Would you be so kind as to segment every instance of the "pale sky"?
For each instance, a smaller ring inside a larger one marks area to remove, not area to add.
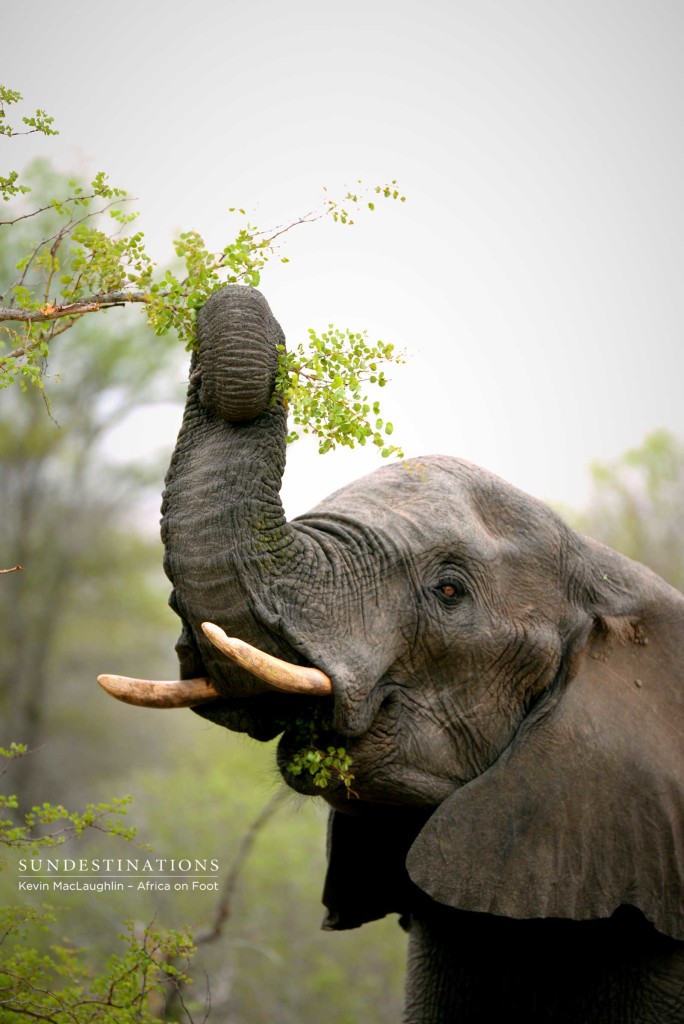
[[[257,208],[256,221],[267,227],[295,218],[316,205],[325,184],[334,195],[359,178],[370,184],[396,178],[408,202],[382,205],[350,229],[323,223],[293,233],[285,251],[292,261],[266,271],[261,288],[291,342],[332,321],[406,348],[410,360],[384,394],[386,411],[408,456],[440,452],[468,458],[540,497],[579,505],[586,499],[589,461],[615,458],[661,426],[684,436],[682,328],[683,306],[684,218],[680,194],[684,173],[684,4],[679,0],[349,0],[266,0],[181,3],[26,0],[3,11],[2,81],[54,115],[60,137],[5,141],[3,167],[14,168],[36,153],[48,154],[62,170],[91,173],[102,169],[136,196],[153,255],[166,260],[174,230],[195,228],[216,246],[228,240],[227,207]],[[296,445],[289,453],[284,499],[291,515],[303,511],[331,490],[382,462],[371,451],[319,457]],[[135,454],[140,423],[117,442]],[[174,411],[163,435],[170,450],[178,423]]]

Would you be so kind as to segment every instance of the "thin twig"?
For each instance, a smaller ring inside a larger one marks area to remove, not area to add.
[[[255,232],[254,237],[257,238],[268,234],[269,238],[264,238],[265,245],[271,245],[275,239],[302,224],[316,222],[326,216],[326,212],[313,210],[285,226],[281,226],[275,229],[269,229]]]
[[[52,202],[35,210],[12,219],[4,220],[0,220],[0,226],[10,226],[50,210],[56,210]],[[98,193],[81,196],[70,196],[60,201],[60,205],[66,205],[72,203],[84,203],[100,197]],[[113,203],[103,208],[105,210],[119,203],[136,201],[136,197],[128,196],[115,199]],[[100,211],[94,211],[87,216],[97,215]],[[19,133],[22,134],[30,134],[28,133]]]
[[[197,946],[213,942],[221,937],[226,922],[231,916],[233,899],[246,861],[261,830],[267,823],[287,795],[285,788],[277,790],[265,805],[249,827],[243,838],[224,882],[219,900],[215,907],[212,922],[207,928],[193,936],[193,942]],[[151,998],[149,1008],[153,1013],[170,1012],[176,1001],[182,1001],[184,985],[183,980],[170,977],[165,979],[165,987],[164,1004]],[[167,955],[161,963],[165,966],[176,966],[177,957]]]
[[[194,943],[198,945],[215,941],[222,933],[225,922],[229,919],[232,909],[232,902],[242,870],[260,831],[276,811],[279,805],[287,794],[285,790],[279,789],[266,804],[245,833],[224,884],[220,898],[215,908],[213,922],[208,928],[194,936]]]

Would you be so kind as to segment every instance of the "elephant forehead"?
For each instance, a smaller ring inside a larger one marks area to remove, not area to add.
[[[370,525],[384,525],[400,517],[410,521],[417,520],[424,524],[434,520],[436,515],[447,512],[465,520],[473,515],[470,505],[470,495],[465,482],[443,472],[440,463],[435,459],[417,459],[383,467],[351,483],[332,494],[312,510],[311,514],[334,513],[352,516],[360,522]]]
[[[494,475],[463,460],[441,456],[432,456],[383,467],[335,492],[301,520],[316,518],[320,522],[330,516],[355,524],[370,534],[387,538],[387,543],[401,547],[407,543],[411,550],[430,549],[436,545],[464,544],[485,560],[499,556],[503,544],[510,550],[546,549],[554,557],[558,549],[560,522],[547,506],[513,487]]]

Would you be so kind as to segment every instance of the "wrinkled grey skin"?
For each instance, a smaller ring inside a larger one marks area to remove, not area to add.
[[[235,287],[215,294],[200,315],[200,352],[193,359],[186,414],[168,475],[163,508],[165,564],[184,629],[178,647],[182,677],[208,675],[225,698],[196,710],[219,724],[264,740],[281,734],[279,760],[286,782],[300,792],[321,794],[306,776],[292,776],[285,767],[297,745],[293,719],[315,712],[329,719],[319,743],[343,745],[353,759],[355,799],[334,782],[323,793],[333,809],[325,894],[327,928],[348,928],[396,911],[411,930],[406,1022],[484,1021],[521,1011],[528,1021],[684,1021],[684,776],[681,763],[684,722],[684,598],[643,567],[572,532],[548,508],[481,469],[454,458],[430,457],[388,466],[337,492],[306,515],[287,524],[278,495],[285,457],[286,413],[271,396],[280,331],[260,293]],[[212,647],[199,627],[206,620],[274,655],[324,670],[333,682],[334,699],[275,694]]]

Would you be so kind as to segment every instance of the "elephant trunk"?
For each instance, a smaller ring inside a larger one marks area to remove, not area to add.
[[[183,632],[177,646],[183,679],[207,675],[221,693],[242,697],[259,691],[259,685],[247,671],[228,661],[202,632],[202,622],[213,622],[226,632],[275,655],[282,653],[274,630],[270,632],[263,604],[268,605],[272,582],[284,574],[290,575],[298,554],[298,540],[286,521],[279,494],[285,462],[286,412],[274,393],[278,347],[285,339],[263,296],[255,290],[233,285],[213,294],[198,316],[198,351],[193,355],[185,414],[166,480],[162,509],[162,537],[165,547],[165,570],[174,587],[170,602],[183,621]]]
[[[219,418],[231,423],[244,423],[255,419],[269,404],[274,389],[277,367],[277,348],[284,345],[284,335],[263,296],[255,290],[235,286],[224,288],[212,295],[199,313],[197,323],[198,358],[200,383],[199,398],[201,405]]]

